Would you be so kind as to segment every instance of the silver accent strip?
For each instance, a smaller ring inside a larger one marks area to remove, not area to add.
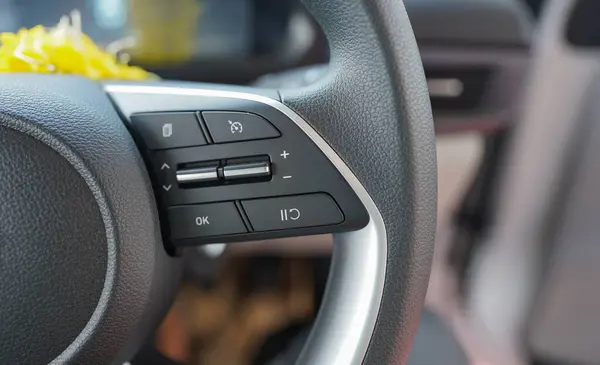
[[[205,167],[203,168],[198,168],[181,170],[177,171],[176,175],[176,179],[178,183],[197,183],[214,181],[218,180],[217,167]]]
[[[427,80],[428,90],[431,97],[454,98],[460,97],[464,91],[464,83],[460,79],[452,78],[444,78],[440,79],[432,78]]]
[[[107,84],[104,89],[111,95],[123,114],[128,117],[133,113],[164,110],[176,110],[180,103],[187,106],[192,105],[198,96],[239,99],[266,104],[280,111],[294,122],[323,152],[351,186],[366,208],[370,216],[370,221],[366,227],[358,231],[334,235],[334,248],[332,265],[324,298],[312,331],[297,364],[357,365],[362,363],[374,330],[382,296],[385,277],[387,253],[387,237],[383,218],[367,191],[350,169],[320,135],[305,121],[291,109],[279,101],[263,96],[249,93],[218,90],[196,89],[120,84]]]
[[[270,162],[257,162],[255,163],[248,163],[232,165],[225,166],[223,169],[223,175],[225,179],[234,179],[251,178],[269,176],[271,173]]]

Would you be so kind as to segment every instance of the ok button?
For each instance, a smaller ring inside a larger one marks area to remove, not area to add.
[[[343,216],[334,200],[328,194],[320,193],[303,195],[279,197],[263,199],[246,200],[241,203],[255,232],[256,231],[267,231],[317,226],[332,225],[343,222]]]
[[[196,217],[195,222],[197,226],[205,226],[210,225],[209,218],[208,216],[199,216],[201,217]]]
[[[171,207],[168,211],[172,239],[178,239],[195,238],[215,236],[242,233],[247,233],[246,228],[234,203],[231,202]]]

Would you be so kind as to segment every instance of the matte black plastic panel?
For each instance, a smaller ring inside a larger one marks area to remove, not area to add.
[[[135,132],[139,134],[148,148],[154,150],[182,147],[202,145],[207,143],[198,121],[194,113],[151,113],[147,114],[138,114],[131,117]]]
[[[304,132],[281,112],[271,106],[253,101],[200,96],[194,99],[194,109],[184,110],[173,110],[173,112],[200,112],[228,110],[255,114],[268,120],[282,135],[278,138],[237,142],[153,151],[146,151],[146,158],[149,163],[155,186],[155,190],[163,207],[245,200],[317,193],[326,193],[334,200],[344,218],[343,222],[329,225],[314,226],[306,228],[299,227],[269,232],[256,232],[207,238],[203,237],[172,242],[179,245],[191,245],[212,242],[225,242],[350,231],[360,229],[368,223],[369,217],[364,207],[349,185],[329,160]],[[269,181],[263,181],[192,188],[181,188],[176,181],[176,168],[204,161],[221,161],[221,165],[229,161],[252,156],[263,156],[270,160],[272,177]],[[169,227],[165,223],[165,238],[170,236]],[[173,168],[167,169],[160,169],[166,164]]]
[[[260,139],[275,138],[280,136],[279,131],[265,119],[255,114],[235,112],[220,112],[215,111],[211,112],[203,112],[201,115],[208,128],[214,143],[222,143]]]
[[[535,22],[524,0],[404,0],[405,5],[417,40],[420,46],[426,44],[457,45],[497,47],[507,47],[524,46],[529,45]]]
[[[336,204],[327,194],[309,194],[299,196],[281,197],[243,201],[242,206],[252,226],[255,231],[266,231],[315,226],[331,225],[343,222],[344,218]]]
[[[600,11],[600,2],[597,0],[579,0],[576,4],[573,9],[567,25],[566,37],[568,42],[575,46],[586,47],[600,47],[600,23],[598,20],[598,15]]]

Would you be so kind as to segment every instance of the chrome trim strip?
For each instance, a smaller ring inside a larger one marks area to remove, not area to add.
[[[111,95],[123,114],[128,117],[133,113],[140,112],[177,109],[178,100],[186,105],[193,105],[194,98],[199,96],[240,99],[266,104],[280,111],[293,121],[319,147],[354,190],[366,208],[370,216],[369,225],[358,231],[334,235],[334,249],[332,265],[324,298],[312,331],[298,362],[300,364],[316,364],[339,365],[361,364],[365,356],[375,325],[382,296],[385,277],[387,253],[387,238],[383,219],[372,198],[351,170],[319,134],[305,121],[291,109],[279,101],[263,96],[249,93],[217,90],[119,84],[107,84],[104,89]]]
[[[218,179],[217,167],[210,167],[208,168],[199,168],[183,170],[177,171],[176,176],[176,181],[179,183],[195,183],[213,181],[219,180]]]
[[[454,78],[431,78],[427,80],[428,90],[430,94],[430,97],[451,98],[455,98],[459,97],[463,94],[464,90],[464,83],[460,79]]]
[[[259,162],[257,163],[249,163],[234,165],[228,165],[223,168],[223,175],[225,179],[233,179],[252,178],[268,176],[271,174],[271,170],[269,162]]]

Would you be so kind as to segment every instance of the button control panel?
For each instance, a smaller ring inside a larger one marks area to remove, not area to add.
[[[324,193],[250,200],[239,202],[229,202],[184,206],[176,206],[168,209],[169,217],[171,224],[171,239],[209,238],[216,236],[224,236],[242,233],[250,233],[283,230],[294,228],[305,228],[322,226],[335,225],[343,222],[344,218],[338,207],[331,197]],[[246,223],[242,217],[247,217]]]
[[[161,222],[165,239],[177,246],[222,242],[257,240],[281,237],[340,232],[359,229],[368,223],[369,217],[360,200],[329,159],[295,122],[270,105],[247,100],[226,99],[197,96],[193,99],[197,106],[195,110],[138,112],[131,114],[130,121],[134,134],[143,146],[142,151],[149,166],[161,213]]]

